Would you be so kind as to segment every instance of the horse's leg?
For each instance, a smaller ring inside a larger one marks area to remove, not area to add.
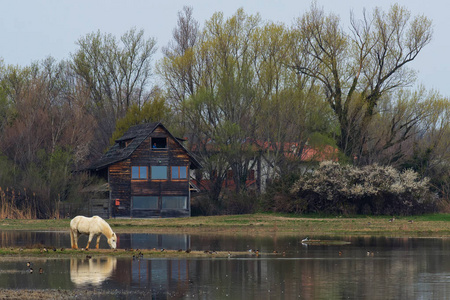
[[[78,242],[78,232],[75,230],[71,230],[71,240],[72,248],[74,249],[78,249],[77,240]]]
[[[72,229],[70,229],[70,234],[71,244],[71,248],[74,248],[73,235]]]
[[[97,249],[99,249],[99,241],[100,243],[101,234],[97,236],[96,250]]]
[[[95,235],[91,233],[90,235],[89,233],[89,237],[87,245],[85,249],[88,250],[90,244],[94,236]]]

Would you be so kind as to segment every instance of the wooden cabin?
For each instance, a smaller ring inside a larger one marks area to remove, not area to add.
[[[183,217],[190,216],[190,195],[191,191],[190,170],[201,168],[200,164],[182,144],[181,140],[175,138],[160,122],[132,126],[121,138],[116,140],[114,145],[96,162],[89,169],[107,178],[109,186],[110,217],[135,217],[139,218],[156,217]]]

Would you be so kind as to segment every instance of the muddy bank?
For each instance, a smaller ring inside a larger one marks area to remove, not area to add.
[[[86,299],[96,298],[111,297],[125,297],[123,298],[131,297],[134,299],[148,299],[148,297],[151,297],[151,291],[150,293],[143,291],[127,291],[115,290],[111,291],[105,290],[59,290],[49,289],[45,290],[13,289],[0,289],[0,299],[18,299],[22,300],[35,299]]]
[[[106,256],[127,257],[139,259],[142,258],[175,258],[198,257],[224,257],[250,255],[272,255],[279,254],[278,252],[272,253],[259,253],[244,251],[225,251],[205,250],[201,251],[188,249],[171,250],[163,249],[118,249],[114,250],[108,249],[79,250],[69,249],[58,249],[36,248],[0,248],[0,256],[23,257],[33,257],[54,258],[75,257],[90,258],[93,256]]]

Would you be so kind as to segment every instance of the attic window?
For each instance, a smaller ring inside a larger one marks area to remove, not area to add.
[[[122,149],[128,147],[128,146],[132,141],[132,139],[127,139],[129,140],[125,140],[119,141],[119,147]]]
[[[165,138],[152,138],[152,148],[155,149],[167,149],[167,139]]]

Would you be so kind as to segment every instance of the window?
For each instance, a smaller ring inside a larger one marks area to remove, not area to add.
[[[172,166],[171,169],[171,178],[174,179],[187,179],[187,167],[185,166]]]
[[[187,209],[187,197],[185,196],[163,196],[162,199],[162,209]]]
[[[167,179],[167,166],[152,166],[151,169],[151,179],[159,179],[164,180],[162,179]]]
[[[167,149],[167,139],[165,138],[152,138],[152,141],[151,145],[152,149]]]
[[[132,139],[127,139],[129,140],[125,140],[119,141],[119,148],[123,149],[124,148],[128,147],[128,145],[134,140]]]
[[[132,199],[132,203],[133,209],[157,209],[159,208],[158,203],[158,197],[156,196],[133,196]]]
[[[148,170],[146,166],[132,166],[132,179],[147,179],[148,177]]]
[[[249,174],[248,176],[248,180],[255,180],[255,170],[251,169]]]

